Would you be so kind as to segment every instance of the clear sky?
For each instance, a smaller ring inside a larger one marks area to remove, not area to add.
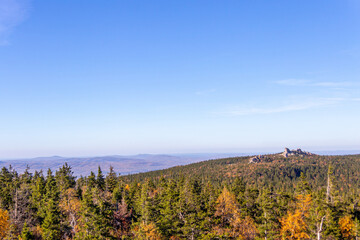
[[[310,150],[360,149],[360,0],[263,0],[225,1],[163,0],[80,1],[60,0],[0,0],[0,158],[34,157],[52,155],[73,156],[148,153],[225,152],[278,151],[285,146]]]

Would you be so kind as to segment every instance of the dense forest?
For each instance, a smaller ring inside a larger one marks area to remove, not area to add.
[[[42,239],[46,240],[65,239],[173,239],[314,239],[359,239],[360,231],[360,207],[358,206],[360,189],[360,155],[338,156],[296,156],[285,158],[278,155],[269,155],[269,161],[249,164],[249,157],[230,158],[213,160],[151,172],[120,177],[112,167],[105,175],[99,166],[98,172],[85,177],[74,177],[70,166],[66,164],[56,171],[38,172],[31,173],[29,169],[20,174],[10,167],[2,169],[0,173],[0,239]]]

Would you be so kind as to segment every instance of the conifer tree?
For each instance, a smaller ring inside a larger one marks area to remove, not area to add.
[[[185,236],[190,239],[197,239],[200,235],[201,231],[205,229],[204,221],[206,217],[205,205],[201,198],[202,186],[200,181],[198,178],[194,178],[187,181],[184,188],[180,191],[179,202],[178,209],[179,207],[179,215],[183,223],[181,230],[184,235]]]
[[[307,222],[309,215],[309,210],[311,203],[311,195],[310,194],[306,195],[298,195],[296,198],[296,207],[294,212],[288,212],[287,216],[283,217],[280,221],[282,226],[281,230],[281,234],[283,239],[291,239],[295,240],[308,239],[310,235],[309,234],[308,224]]]
[[[1,188],[0,195],[0,207],[1,207],[8,210],[13,203],[13,197],[15,186],[14,187],[15,179],[15,175],[10,166],[10,170],[8,170],[8,169],[4,167],[1,169],[0,176],[0,190]]]
[[[4,237],[9,229],[10,225],[9,216],[8,211],[1,209],[0,210],[0,239]]]
[[[77,178],[74,176],[70,166],[66,163],[57,171],[56,172],[55,177],[57,185],[57,187],[59,190],[61,198],[65,193],[67,189],[76,187],[75,186],[76,182],[75,179]]]
[[[222,192],[219,196],[216,202],[216,209],[215,216],[219,217],[220,219],[220,226],[222,230],[226,232],[230,232],[231,224],[240,214],[238,207],[238,204],[234,195],[225,187],[224,187]]]
[[[279,220],[281,216],[281,211],[280,206],[278,200],[279,194],[276,194],[272,188],[268,189],[266,187],[261,193],[258,200],[260,208],[262,209],[262,213],[259,220],[260,224],[259,228],[260,236],[266,240],[270,240],[278,238],[277,233],[277,228],[278,230],[280,225]]]
[[[43,240],[54,240],[59,238],[60,234],[60,212],[58,204],[59,202],[59,191],[57,187],[56,182],[51,170],[49,169],[47,174],[46,183],[45,187],[46,191],[43,202],[43,207],[45,210],[44,219],[41,225],[42,235]]]
[[[42,232],[42,238],[45,240],[54,240],[59,239],[60,235],[60,219],[58,207],[55,202],[54,199],[50,198],[49,200],[48,198],[46,205],[45,204],[46,210],[44,220],[41,226]]]
[[[45,195],[45,185],[46,183],[42,173],[42,171],[40,172],[35,172],[35,174],[32,181],[32,187],[30,200],[31,204],[31,208],[34,213],[36,220],[38,223],[42,221],[44,217],[45,213],[44,214],[45,209],[43,207],[43,203],[44,203],[43,199]]]
[[[25,221],[25,225],[24,223],[21,234],[19,238],[19,240],[30,240],[34,239],[34,236],[29,228],[26,223]]]
[[[337,195],[338,193],[335,189],[334,184],[335,186],[334,178],[333,173],[334,175],[334,169],[332,165],[333,164],[329,164],[327,175],[326,199],[326,206],[327,204],[326,212],[326,216],[325,221],[326,227],[324,231],[324,234],[338,239],[341,238],[341,232],[340,227],[338,223],[341,216],[342,206],[341,207],[342,203],[339,200]]]
[[[138,198],[137,201],[137,211],[140,217],[139,216],[139,221],[146,225],[151,219],[150,218],[151,212],[150,199],[148,195],[149,195],[149,184],[150,183],[146,182],[145,183],[141,185],[141,189],[139,192]]]
[[[79,230],[76,232],[75,239],[105,239],[109,238],[110,234],[109,228],[111,227],[110,218],[111,212],[109,212],[109,204],[101,198],[100,194],[98,189],[94,188],[95,189],[86,188],[83,195],[81,203],[81,215],[79,221]]]
[[[162,236],[158,229],[154,223],[150,222],[146,224],[142,222],[140,225],[135,227],[133,231],[132,231],[134,235],[134,239],[141,240],[161,240],[162,238]]]
[[[116,174],[112,166],[110,166],[110,168],[109,172],[106,176],[105,183],[106,187],[106,191],[113,192],[116,187],[118,183],[117,175]]]
[[[96,180],[96,182],[98,189],[103,190],[104,190],[105,186],[105,181],[104,176],[103,174],[100,166],[98,166],[98,172]]]
[[[342,217],[339,219],[339,224],[341,233],[343,238],[346,239],[352,239],[354,238],[356,234],[355,233],[355,224],[351,216],[347,215]]]
[[[97,183],[96,182],[96,177],[94,173],[94,172],[91,171],[89,176],[87,177],[87,181],[86,186],[91,189],[92,188],[96,187]]]
[[[181,228],[183,224],[183,218],[184,216],[182,210],[178,208],[179,200],[179,186],[174,180],[170,180],[168,184],[163,177],[160,182],[160,185],[162,189],[159,198],[159,214],[157,222],[161,231],[164,235],[166,237],[170,238],[170,236],[178,235]]]

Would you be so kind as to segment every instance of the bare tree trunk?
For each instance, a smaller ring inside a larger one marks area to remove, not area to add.
[[[327,185],[326,200],[327,203],[330,203],[331,199],[332,199],[331,194],[332,183],[331,180],[331,176],[330,176],[332,172],[331,167],[330,165],[329,167],[327,177]]]
[[[267,240],[267,230],[266,228],[264,233],[265,235],[265,240]],[[265,216],[264,214],[265,218],[266,220],[267,214],[265,210],[265,212]],[[267,227],[267,222],[265,219],[265,225],[267,229]]]
[[[330,200],[330,181],[329,176],[328,174],[327,186],[326,201],[328,204]]]
[[[195,240],[194,235],[194,229],[192,229],[191,238],[191,240]]]
[[[321,240],[321,234],[323,226],[323,221],[324,223],[325,216],[323,216],[319,225],[318,226],[317,236],[317,240]]]

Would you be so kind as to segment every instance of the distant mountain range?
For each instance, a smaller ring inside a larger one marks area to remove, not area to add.
[[[243,156],[247,155],[242,153],[224,154],[174,154],[170,155],[160,154],[156,155],[150,154],[143,154],[127,156],[121,156],[117,155],[113,156],[87,157],[64,157],[58,156],[44,157],[40,157],[28,159],[4,160],[0,161],[0,168],[10,166],[15,169],[18,173],[22,173],[28,166],[30,172],[38,171],[42,170],[46,172],[48,168],[54,171],[58,170],[64,163],[68,163],[72,168],[74,175],[78,176],[82,175],[84,176],[89,175],[91,171],[97,173],[99,165],[105,174],[109,171],[110,166],[112,166],[116,172],[122,175],[144,172],[163,169],[181,165],[184,165],[210,159],[239,156]]]
[[[99,165],[105,174],[109,171],[110,166],[114,167],[115,172],[125,175],[152,171],[156,170],[160,170],[177,166],[185,165],[211,159],[216,159],[234,157],[250,156],[268,153],[195,153],[193,154],[144,154],[124,156],[120,155],[91,157],[64,157],[58,156],[44,157],[40,157],[28,159],[4,160],[0,160],[0,168],[10,166],[15,169],[18,173],[22,173],[28,166],[30,172],[38,171],[42,170],[46,172],[49,167],[53,171],[58,170],[64,163],[68,163],[72,168],[74,175],[79,176],[83,175],[84,176],[89,175],[92,170],[96,174]],[[314,153],[321,155],[338,155],[355,154],[360,153],[360,151],[314,151]]]

